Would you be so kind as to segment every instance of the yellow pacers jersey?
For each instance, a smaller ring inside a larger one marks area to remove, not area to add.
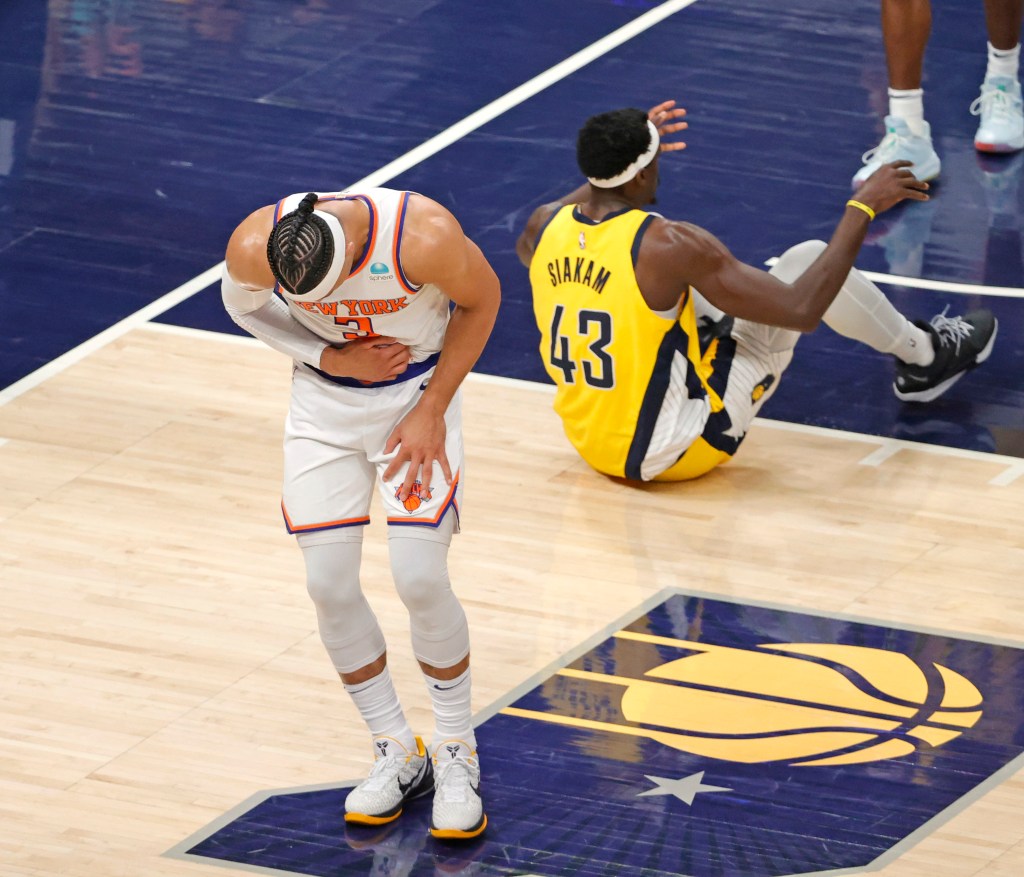
[[[542,231],[530,266],[534,311],[541,337],[540,351],[548,373],[557,386],[555,406],[570,441],[589,465],[606,474],[646,480],[669,468],[700,434],[712,409],[722,404],[706,383],[710,368],[702,365],[691,295],[686,290],[678,317],[669,318],[653,312],[642,297],[633,268],[641,235],[654,216],[631,208],[594,223],[570,204],[560,209]]]

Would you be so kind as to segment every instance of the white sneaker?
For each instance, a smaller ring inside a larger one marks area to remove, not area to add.
[[[476,837],[483,833],[487,825],[487,818],[484,813],[480,793],[480,768],[476,754],[465,741],[451,739],[441,742],[434,748],[433,755],[435,788],[430,833],[434,838],[449,839],[467,839]]]
[[[392,821],[401,815],[405,802],[429,792],[432,787],[432,768],[423,743],[419,737],[415,737],[417,749],[415,753],[409,751],[396,739],[389,737],[377,737],[373,740],[376,758],[368,777],[351,790],[345,801],[345,822],[366,825],[381,825]]]
[[[1009,77],[993,77],[985,80],[981,87],[981,93],[970,106],[970,114],[980,116],[980,123],[975,136],[975,146],[978,151],[994,153],[1009,153],[1024,149],[1024,112],[1022,108],[1021,86],[1017,80]]]
[[[906,121],[900,117],[886,116],[884,121],[886,126],[886,135],[877,147],[865,153],[862,157],[864,165],[852,178],[852,186],[855,190],[883,165],[895,161],[903,160],[912,162],[911,171],[919,181],[930,181],[939,176],[941,165],[939,158],[933,147],[928,123],[924,122],[924,135],[919,136],[912,133]]]

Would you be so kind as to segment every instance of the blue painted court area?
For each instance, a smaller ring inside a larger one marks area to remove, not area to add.
[[[391,826],[347,829],[340,818],[347,788],[277,793],[193,839],[175,853],[298,874],[433,877],[444,875],[707,877],[795,875],[879,865],[907,838],[990,780],[1024,754],[1024,651],[1007,646],[685,595],[671,595],[586,648],[577,657],[527,683],[476,729],[486,756],[483,786],[490,825],[482,839],[458,847],[428,837],[429,801],[419,800]]]
[[[600,39],[661,6],[649,0],[532,0],[496,7],[467,0],[301,0],[289,2],[214,0],[7,0],[0,12],[0,384],[11,384],[220,262],[229,232],[249,211],[296,190],[345,188]],[[430,195],[453,210],[493,263],[503,283],[504,305],[480,372],[543,381],[525,271],[513,256],[514,239],[531,208],[576,186],[573,137],[588,114],[676,97],[690,112],[689,150],[664,161],[659,211],[708,227],[742,258],[758,265],[800,240],[831,235],[861,153],[879,141],[886,81],[876,0],[787,0],[696,0],[386,182]],[[912,318],[990,306],[1002,323],[992,359],[932,406],[904,406],[891,394],[893,363],[822,328],[802,341],[793,365],[763,414],[783,420],[1024,457],[1024,331],[1021,157],[983,158],[972,147],[975,119],[967,112],[985,68],[983,4],[935,0],[933,35],[926,60],[926,108],[945,167],[931,203],[906,205],[877,220],[858,265],[907,283],[882,285]],[[158,318],[177,325],[234,332],[211,286]],[[951,291],[920,288],[920,279],[960,285]]]

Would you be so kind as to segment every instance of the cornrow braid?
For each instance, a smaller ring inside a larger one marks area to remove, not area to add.
[[[270,234],[267,247],[267,258],[274,276],[285,290],[293,294],[301,295],[316,287],[326,275],[332,264],[334,256],[334,240],[326,222],[315,214],[314,209],[319,199],[316,193],[309,193],[304,196],[296,209],[282,217]]]

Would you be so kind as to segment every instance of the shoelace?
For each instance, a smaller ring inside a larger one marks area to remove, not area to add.
[[[954,345],[954,351],[958,354],[961,341],[970,336],[974,327],[959,317],[946,317],[949,306],[947,305],[943,312],[933,317],[930,322],[942,342]]]
[[[399,774],[402,768],[409,762],[410,758],[397,754],[395,755],[377,757],[365,781],[367,787],[377,789],[381,788],[394,777]]]
[[[894,155],[900,147],[907,142],[907,138],[894,131],[888,131],[886,135],[879,145],[869,150],[862,155],[862,163],[867,164],[877,160],[886,163],[891,160],[889,156]]]
[[[475,764],[469,759],[458,758],[443,762],[436,770],[436,790],[441,792],[445,800],[458,801],[467,800],[467,792],[471,787]]]
[[[989,116],[1003,120],[1009,118],[1014,113],[1014,106],[1019,100],[1011,93],[998,88],[983,88],[981,94],[971,103],[970,110],[971,115],[978,115]]]

